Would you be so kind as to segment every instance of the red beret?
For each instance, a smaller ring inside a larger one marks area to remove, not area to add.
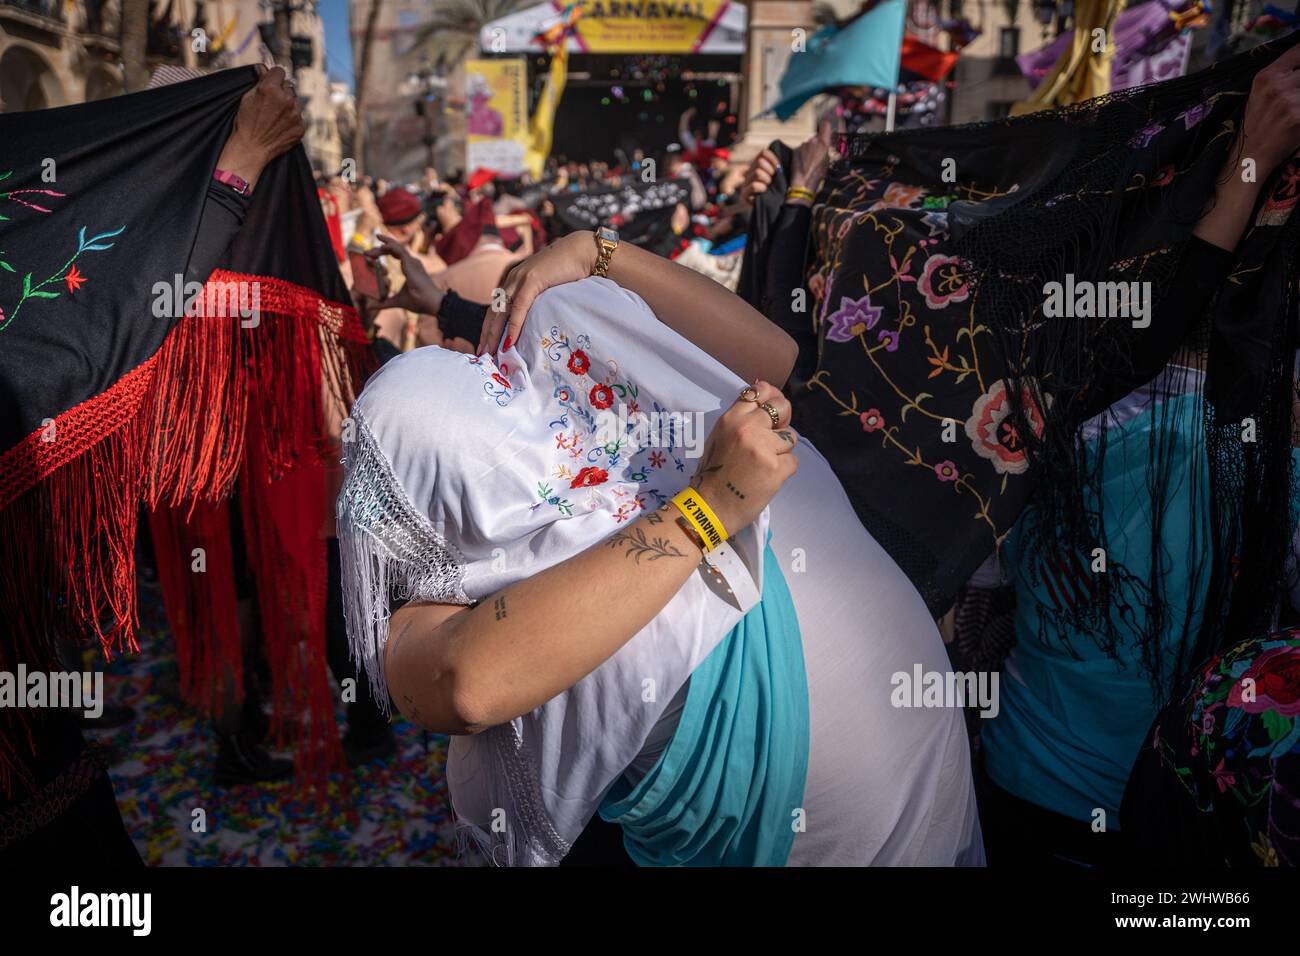
[[[423,211],[419,198],[405,188],[398,187],[390,190],[382,195],[378,201],[378,207],[383,223],[390,226],[403,225],[415,219]]]
[[[481,187],[496,178],[498,174],[496,171],[486,168],[477,168],[472,173],[468,181],[468,189],[472,191]]]

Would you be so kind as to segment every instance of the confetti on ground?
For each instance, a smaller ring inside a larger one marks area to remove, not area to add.
[[[398,753],[329,779],[324,802],[289,783],[219,788],[211,781],[218,743],[208,721],[196,711],[162,693],[168,685],[176,686],[174,648],[157,591],[141,587],[140,654],[120,657],[107,666],[104,688],[107,701],[135,708],[135,719],[121,728],[87,733],[109,752],[111,776],[124,822],[146,864],[204,866],[429,865],[478,865],[478,858],[459,850],[443,775],[447,737],[427,734],[405,722],[394,723]],[[196,808],[206,814],[206,832],[193,832]]]

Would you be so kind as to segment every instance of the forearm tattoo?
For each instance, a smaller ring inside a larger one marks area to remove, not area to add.
[[[632,557],[637,565],[644,556],[650,562],[666,557],[686,557],[687,555],[666,538],[660,537],[648,538],[643,528],[633,525],[617,533],[607,540],[606,545],[613,549],[624,549],[624,555]]]

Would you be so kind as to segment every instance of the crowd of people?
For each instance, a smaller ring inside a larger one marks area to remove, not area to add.
[[[1276,628],[1296,618],[1295,558],[1261,543],[1296,531],[1290,442],[1297,348],[1293,210],[1300,167],[1300,47],[1289,38],[1247,55],[1200,86],[1156,87],[1140,138],[1110,129],[1125,102],[1089,116],[1105,132],[1077,147],[1117,165],[1077,163],[1077,188],[1018,206],[1028,175],[972,172],[995,133],[971,132],[951,195],[904,178],[927,139],[841,139],[827,120],[802,144],[775,144],[742,163],[687,111],[672,149],[605,162],[552,158],[542,182],[480,169],[446,182],[431,168],[413,184],[316,173],[330,260],[345,280],[373,361],[364,389],[328,400],[328,577],[322,636],[336,681],[355,680],[345,750],[353,764],[391,756],[390,714],[453,737],[445,776],[457,820],[488,859],[501,864],[1106,866],[1133,859],[1270,865],[1299,863],[1300,632]],[[1147,323],[1049,332],[1024,319],[1023,276],[1052,275],[1032,244],[1052,235],[1122,276],[1157,259],[1158,293]],[[257,697],[226,695],[243,703],[217,770],[223,785],[286,780],[292,768],[261,750]],[[1118,235],[1130,210],[1073,219],[1066,200],[1107,192],[1186,190],[1142,212],[1151,234]],[[235,125],[260,129],[262,165],[297,142],[286,110],[249,110]],[[1004,215],[1006,266],[980,266],[977,247],[945,244]],[[1254,273],[1281,278],[1226,321],[1213,311]],[[905,478],[882,487],[855,455],[898,458]],[[954,502],[976,512],[977,536],[929,506]],[[977,397],[961,418],[931,410],[962,386]],[[1227,517],[1218,492],[1227,474],[1250,499]],[[1189,137],[1138,158],[1167,128]],[[1059,129],[1009,126],[1043,145]],[[222,159],[255,192],[258,172]],[[968,694],[952,699],[953,674],[969,676]],[[1266,507],[1290,526],[1259,528]],[[256,89],[284,84],[271,70]],[[1012,300],[1005,314],[975,311]]]

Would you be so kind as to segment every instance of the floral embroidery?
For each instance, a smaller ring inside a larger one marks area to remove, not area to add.
[[[483,386],[484,393],[494,401],[499,406],[504,407],[510,404],[513,398],[514,392],[509,381],[502,376],[495,368],[492,357],[488,355],[479,356],[467,355],[466,359],[468,363],[478,369],[485,379]]]
[[[543,504],[548,504],[554,507],[562,514],[566,516],[573,516],[573,505],[566,499],[556,495],[548,485],[539,482],[537,488],[538,496],[542,501],[532,507],[535,509]]]
[[[826,337],[833,342],[848,342],[877,324],[883,312],[883,307],[871,306],[869,294],[864,296],[855,300],[845,296],[841,298],[840,308],[829,316]]]
[[[553,468],[552,480],[567,481],[571,490],[587,489],[581,502],[589,511],[608,510],[616,523],[622,523],[646,507],[652,498],[658,506],[669,499],[660,489],[639,484],[648,481],[652,472],[665,469],[671,460],[677,472],[685,472],[685,462],[675,451],[683,441],[679,423],[657,403],[652,403],[654,420],[661,423],[656,443],[640,447],[633,443],[632,433],[647,418],[638,399],[640,390],[635,383],[621,378],[617,361],[604,362],[602,375],[594,375],[590,335],[571,337],[555,325],[542,337],[542,347],[553,382],[552,396],[563,411],[549,423],[555,431],[555,448],[562,461]],[[551,504],[567,517],[573,513],[574,503],[557,495],[544,481],[538,485],[539,504]],[[624,434],[611,434],[610,425],[620,422],[624,412],[627,419]],[[607,411],[617,402],[624,403],[618,419],[611,418]],[[574,382],[569,376],[591,379],[595,384]],[[576,473],[564,460],[581,463]],[[608,488],[615,501],[597,491]],[[637,484],[633,491],[617,479]]]
[[[868,209],[872,212],[885,209],[898,208],[906,209],[911,208],[913,203],[924,196],[926,191],[924,187],[892,182],[888,185],[882,198]]]
[[[66,285],[70,293],[75,293],[85,281],[85,277],[80,274],[75,264],[68,272],[65,278]]]
[[[950,460],[945,460],[934,466],[934,470],[940,481],[955,481],[959,475],[956,465]]]
[[[1299,801],[1293,778],[1282,771],[1300,755],[1300,628],[1241,642],[1209,660],[1185,684],[1159,716],[1146,749],[1154,750],[1172,778],[1182,785],[1202,813],[1224,812],[1224,822],[1246,827],[1242,838],[1250,840],[1247,860],[1265,866],[1295,865],[1300,848]]]
[[[33,300],[46,300],[59,298],[60,292],[48,290],[48,286],[64,283],[69,294],[75,293],[86,280],[86,276],[78,269],[78,262],[85,253],[111,250],[116,243],[104,241],[117,237],[124,231],[123,227],[87,238],[85,226],[79,229],[77,248],[59,268],[43,279],[35,280],[33,270],[23,273],[21,289],[16,303],[7,310],[0,306],[0,331],[4,330],[17,319],[24,305]],[[53,190],[32,188],[0,192],[0,200],[7,200],[39,214],[50,214],[53,210],[34,201],[32,197],[39,196],[62,198],[66,195]],[[0,250],[0,270],[16,276],[19,272],[5,256]],[[11,170],[0,173],[0,183],[13,175]],[[0,214],[0,221],[9,221],[11,217]]]
[[[1130,147],[1139,149],[1147,147],[1154,138],[1166,128],[1158,122],[1152,122],[1141,129],[1128,143]]]
[[[1209,113],[1214,100],[1207,100],[1177,115],[1176,118],[1183,119],[1185,130],[1190,130],[1195,126]]]
[[[1028,468],[1027,448],[1010,417],[1012,410],[1006,383],[1000,380],[976,400],[971,417],[965,422],[965,431],[976,453],[990,461],[999,474],[1023,474]],[[1035,389],[1026,383],[1021,389],[1021,402],[1024,414],[1037,438],[1042,436],[1045,425],[1043,413],[1034,395]]]
[[[861,413],[860,418],[864,431],[869,432],[879,431],[884,425],[884,420],[878,409],[873,408]]]
[[[577,375],[586,375],[590,367],[590,361],[585,352],[579,349],[574,351],[570,357],[567,365],[570,371]]]
[[[965,301],[968,296],[969,285],[965,267],[961,260],[952,256],[935,255],[928,258],[917,286],[924,297],[926,304],[932,309],[943,308],[950,304]]]
[[[608,479],[608,471],[597,467],[589,466],[581,469],[571,483],[570,488],[589,487],[605,483]]]

